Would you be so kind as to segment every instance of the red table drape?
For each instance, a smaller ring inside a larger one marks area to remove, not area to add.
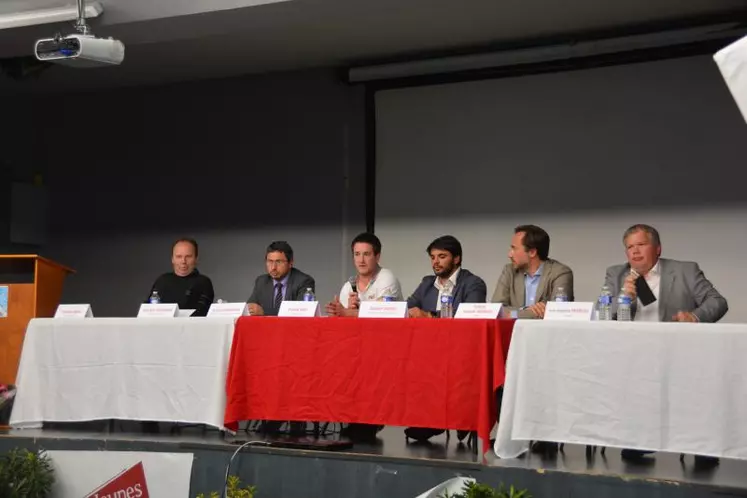
[[[472,320],[242,317],[238,320],[233,340],[227,379],[226,427],[235,429],[240,420],[292,420],[323,421],[470,430],[476,430],[487,449],[490,431],[497,417],[494,390],[504,384],[505,365],[513,324],[513,320]]]

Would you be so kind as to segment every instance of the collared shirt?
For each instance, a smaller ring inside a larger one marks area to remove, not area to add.
[[[386,297],[392,297],[397,301],[402,301],[403,297],[400,284],[398,280],[390,270],[381,267],[374,278],[369,284],[365,290],[357,289],[358,298],[362,301],[381,301]],[[339,298],[342,305],[348,309],[349,294],[352,293],[352,286],[348,280],[341,288]]]
[[[639,321],[660,322],[659,310],[660,278],[660,267],[659,260],[653,267],[644,277],[650,288],[657,300],[647,306],[643,305],[639,298],[637,301],[637,309],[635,314],[634,321]]]
[[[536,304],[536,295],[538,288],[544,265],[544,262],[539,266],[534,275],[530,275],[527,271],[524,275],[525,293],[525,306],[530,306]]]
[[[281,290],[283,298],[282,300],[284,301],[287,294],[287,286],[290,274],[290,270],[281,280],[277,280],[273,279],[273,286],[276,288],[273,292],[273,298],[274,300],[277,296],[278,291],[276,287],[278,283],[282,284]]]
[[[457,283],[458,275],[460,271],[460,268],[457,268],[448,279],[448,284],[442,284],[439,277],[436,277],[434,281],[434,287],[439,290],[436,306],[436,311],[440,311],[441,307],[441,297],[444,289],[448,287],[451,289],[452,296]]]

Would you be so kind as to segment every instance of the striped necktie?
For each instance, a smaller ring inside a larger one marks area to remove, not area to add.
[[[275,284],[275,292],[276,292],[273,305],[274,305],[274,309],[279,310],[281,303],[283,299],[283,292],[282,294],[283,287],[283,283],[279,282]]]

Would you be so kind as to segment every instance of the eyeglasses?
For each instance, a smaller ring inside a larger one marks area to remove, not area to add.
[[[266,260],[266,264],[269,266],[278,266],[283,265],[288,263],[288,260],[268,260],[270,259]]]

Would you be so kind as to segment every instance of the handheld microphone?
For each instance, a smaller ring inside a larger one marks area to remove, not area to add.
[[[352,292],[356,293],[357,291],[357,277],[355,276],[351,276],[348,281],[351,286],[352,290]]]

